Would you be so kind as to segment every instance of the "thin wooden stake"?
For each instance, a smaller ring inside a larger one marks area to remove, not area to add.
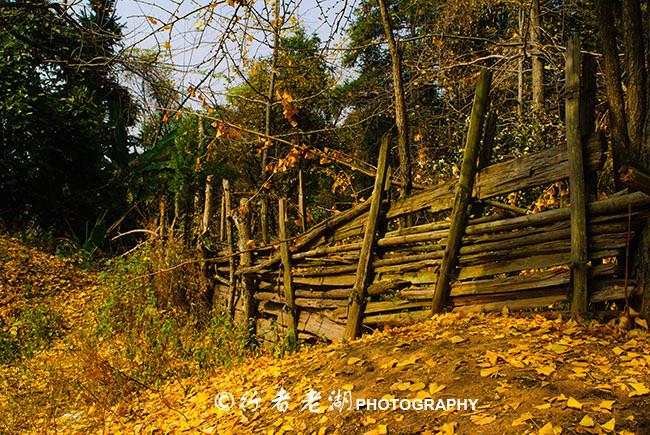
[[[234,254],[235,250],[234,246],[232,226],[231,207],[231,200],[229,180],[225,179],[222,182],[223,197],[222,195],[224,227],[226,235],[228,260],[229,262],[229,290],[227,303],[227,307],[231,320],[234,320],[235,302],[235,296],[236,292],[235,283],[235,261]]]
[[[577,36],[573,34],[568,43],[566,57],[565,105],[566,109],[566,132],[570,175],[569,180],[570,190],[571,232],[572,295],[572,302],[571,311],[573,317],[581,317],[587,312],[588,302],[588,293],[587,272],[588,252],[585,173],[580,125],[580,41]]]
[[[222,191],[221,201],[220,218],[220,240],[222,243],[225,239],[226,214],[225,209],[225,195]]]
[[[294,299],[294,294],[292,285],[292,281],[290,259],[286,222],[287,217],[286,208],[286,198],[279,199],[279,232],[281,256],[283,268],[283,275],[284,297],[288,312],[288,326],[287,345],[291,351],[295,348],[297,341],[297,323],[298,315]]]
[[[306,230],[306,217],[304,201],[303,182],[303,176],[302,170],[299,170],[298,175],[298,200],[299,214],[301,223],[301,227],[303,234]]]
[[[480,147],[482,125],[487,111],[491,78],[491,72],[484,68],[480,74],[475,95],[466,142],[461,170],[460,179],[456,189],[452,212],[448,241],[440,268],[432,300],[432,313],[436,313],[442,310],[446,303],[451,289],[451,276],[457,262],[461,242],[468,216],[468,208],[473,187]]]
[[[384,185],[387,172],[388,149],[390,141],[390,137],[387,134],[383,139],[380,150],[376,176],[371,200],[370,208],[364,232],[364,237],[359,258],[354,285],[351,296],[351,304],[349,308],[344,337],[349,340],[358,337],[360,333],[366,301],[368,280],[371,264],[371,259],[377,238],[376,230],[378,226],[379,214],[384,192]]]

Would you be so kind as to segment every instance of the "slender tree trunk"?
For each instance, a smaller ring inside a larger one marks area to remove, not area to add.
[[[622,7],[623,37],[625,49],[625,62],[627,81],[627,126],[629,141],[630,156],[638,155],[641,149],[646,109],[646,72],[645,61],[644,36],[641,18],[641,9],[639,0],[622,0]]]
[[[642,296],[641,313],[649,323],[650,321],[650,220],[646,220],[643,228],[642,228],[635,252],[636,264],[636,276],[638,291]],[[639,155],[639,160],[645,170],[650,169],[650,112],[646,105],[645,135]],[[650,67],[650,8],[650,1],[644,0],[645,6],[645,30],[644,28],[645,42],[646,68]],[[646,69],[646,92],[650,93],[650,79]],[[646,93],[646,104],[650,103],[650,95]]]
[[[614,13],[611,0],[595,0],[599,36],[603,52],[603,67],[604,71],[607,97],[609,108],[609,122],[612,146],[612,155],[614,166],[614,172],[617,173],[625,159],[628,141],[623,90],[621,83],[621,73],[616,46],[616,34],[614,26]],[[619,177],[614,177],[616,181]],[[617,182],[617,187],[621,185]]]
[[[520,42],[523,44],[520,50],[520,57],[518,63],[517,80],[518,78],[518,91],[517,96],[518,110],[519,120],[523,121],[524,105],[524,73],[525,53],[523,45],[525,36],[524,35],[524,11],[521,7],[519,10],[518,22],[518,26],[520,38]]]
[[[408,138],[408,126],[404,87],[402,72],[402,64],[400,47],[394,37],[390,14],[384,0],[378,0],[378,3],[385,35],[388,42],[392,65],[392,74],[394,89],[395,120],[397,129],[399,162],[400,174],[405,183],[399,196],[404,197],[410,193],[412,186],[412,176],[410,168],[410,152]]]
[[[273,44],[269,84],[267,92],[267,99],[265,113],[265,134],[267,138],[272,135],[272,108],[274,100],[276,76],[277,76],[277,66],[279,54],[280,24],[280,0],[276,0],[274,7],[273,32]],[[268,243],[269,239],[269,200],[266,195],[262,195],[260,215],[261,239],[264,244]],[[262,182],[266,181],[267,174],[268,144],[265,144],[262,154],[261,168]]]
[[[539,111],[544,110],[544,67],[541,54],[541,46],[540,42],[541,38],[540,0],[532,0],[530,16],[531,23],[530,28],[530,40],[534,54],[532,56],[532,100],[533,108]]]

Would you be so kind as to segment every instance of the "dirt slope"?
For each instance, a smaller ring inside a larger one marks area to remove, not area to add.
[[[347,434],[364,433],[523,434],[591,433],[650,434],[650,337],[642,327],[625,332],[612,325],[581,325],[563,319],[560,314],[482,315],[445,314],[412,326],[379,331],[351,343],[310,348],[283,359],[265,356],[249,360],[239,367],[223,369],[209,378],[188,378],[155,388],[143,388],[98,417],[90,397],[110,392],[92,391],[78,397],[68,397],[65,384],[82,383],[89,371],[84,365],[83,343],[75,342],[75,328],[85,328],[90,320],[84,315],[100,295],[94,275],[0,238],[2,299],[22,300],[16,289],[33,288],[44,274],[60,281],[59,293],[44,298],[63,313],[70,328],[67,335],[20,367],[1,365],[2,383],[0,413],[7,433],[206,433],[235,434],[264,433]],[[410,405],[430,403],[434,410],[368,409],[397,405],[402,398],[411,398]],[[281,388],[288,394],[287,410],[281,413],[273,402]],[[474,399],[477,407],[457,410],[449,400]],[[31,407],[32,415],[10,416],[21,403]],[[233,408],[221,411],[214,403],[218,395],[225,409],[232,394]],[[350,409],[360,399],[366,399],[365,407]]]

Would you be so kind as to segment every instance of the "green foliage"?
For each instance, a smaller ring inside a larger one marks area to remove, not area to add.
[[[96,314],[97,321],[96,332],[98,349],[111,348],[124,363],[124,369],[142,382],[159,382],[171,376],[184,376],[238,363],[248,352],[248,332],[233,324],[223,312],[208,309],[201,301],[198,271],[193,264],[170,271],[160,271],[167,264],[178,264],[187,258],[182,251],[182,243],[173,241],[173,246],[147,246],[128,257],[111,260],[102,277],[109,289]]]
[[[129,149],[131,145],[126,129],[133,124],[137,110],[127,90],[120,85],[110,59],[115,53],[120,35],[111,1],[93,1],[76,23],[48,7],[0,8],[0,23],[4,31],[0,46],[0,132],[0,216],[8,224],[19,226],[32,219],[45,228],[53,228],[57,234],[68,233],[80,238],[89,222],[94,222],[105,213],[108,220],[115,217],[124,206],[124,186],[119,176],[130,160]],[[99,233],[95,231],[92,242],[97,242]]]
[[[22,358],[27,358],[32,356],[34,352],[44,349],[53,339],[63,336],[63,322],[61,316],[47,307],[41,306],[35,306],[23,310],[18,318],[10,324],[4,326],[0,332],[0,363],[6,364]]]

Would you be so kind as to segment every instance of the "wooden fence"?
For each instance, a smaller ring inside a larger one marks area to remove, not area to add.
[[[386,199],[388,140],[382,144],[373,193],[369,199],[291,238],[286,232],[286,201],[279,201],[279,233],[277,242],[261,248],[249,247],[250,211],[245,199],[226,224],[229,259],[214,265],[218,281],[215,295],[238,318],[256,327],[258,334],[272,340],[274,335],[336,339],[357,336],[363,329],[389,324],[400,324],[424,319],[440,309],[469,310],[527,309],[569,302],[577,315],[586,310],[589,304],[622,299],[635,293],[635,281],[630,279],[626,290],[624,283],[625,250],[648,214],[649,196],[641,192],[622,191],[605,199],[595,200],[596,189],[593,183],[604,159],[605,140],[593,129],[593,103],[580,91],[594,82],[593,68],[584,67],[593,60],[580,60],[579,42],[572,40],[567,51],[566,145],[489,166],[478,158],[492,142],[494,116],[488,116],[489,72],[483,72],[477,88],[460,178],[419,190],[407,197],[392,201]],[[519,208],[498,202],[494,198],[564,180],[570,180],[570,202],[567,206],[524,215]],[[400,228],[400,218],[446,215],[451,217]],[[236,227],[240,241],[238,266],[231,255],[236,252],[232,224]],[[226,210],[231,210],[229,189],[224,185]],[[475,218],[470,213],[482,206],[483,216]]]

